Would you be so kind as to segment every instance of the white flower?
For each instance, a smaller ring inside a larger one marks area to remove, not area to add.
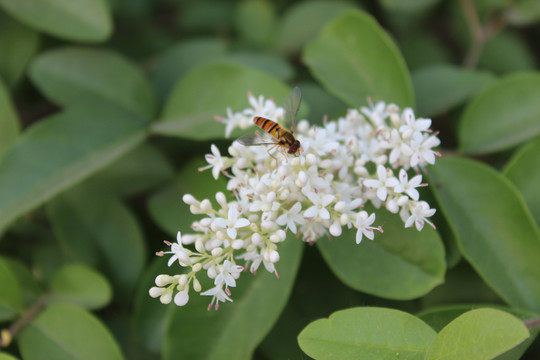
[[[219,217],[214,220],[214,223],[219,227],[226,229],[227,234],[232,240],[236,239],[237,233],[236,229],[248,226],[250,223],[250,221],[244,218],[238,218],[239,212],[238,208],[234,205],[230,205],[228,213],[228,219],[226,219]]]
[[[403,111],[402,118],[406,123],[406,125],[402,125],[399,130],[403,135],[404,138],[411,138],[416,141],[420,142],[423,136],[422,132],[428,131],[431,124],[431,119],[421,119],[423,118],[415,119],[414,113],[411,108],[407,108]]]
[[[212,168],[212,174],[215,179],[218,179],[220,171],[226,168],[226,165],[222,157],[218,148],[212,143],[211,148],[212,154],[206,154],[205,159],[210,164],[206,166],[199,169],[200,172],[209,168]]]
[[[233,300],[229,297],[230,293],[228,294],[226,293],[227,289],[225,291],[223,288],[223,283],[222,283],[202,293],[201,294],[201,295],[208,296],[213,296],[213,297],[208,307],[209,311],[215,303],[215,310],[218,310],[219,306],[219,302],[223,302],[228,301],[232,302]]]
[[[286,228],[291,230],[293,234],[297,234],[297,229],[296,224],[305,224],[306,220],[300,213],[302,207],[300,202],[296,202],[289,210],[284,210],[282,214],[275,220],[278,225],[287,225]]]
[[[230,260],[225,260],[221,268],[220,273],[216,277],[214,283],[216,286],[225,283],[226,287],[235,287],[236,283],[235,279],[236,279],[240,276],[240,272],[242,272],[243,268],[242,266],[236,266],[236,264],[233,265]]]
[[[318,216],[322,219],[326,220],[330,219],[330,213],[326,208],[335,198],[335,196],[330,194],[320,194],[313,192],[308,192],[306,195],[313,205],[304,212],[304,216],[307,218],[315,218]]]
[[[187,286],[185,289],[177,293],[174,298],[174,301],[177,306],[183,306],[187,304],[189,300],[189,295],[188,293],[189,289]]]
[[[370,226],[375,220],[375,215],[373,212],[370,216],[366,211],[362,211],[357,214],[356,222],[355,223],[355,227],[358,229],[356,237],[356,242],[358,245],[361,241],[364,234],[368,239],[373,240],[374,238],[374,234],[373,230],[378,229]]]
[[[192,261],[190,260],[191,251],[184,248],[182,244],[182,238],[180,230],[177,234],[177,242],[171,244],[171,251],[165,252],[163,254],[173,254],[173,256],[169,259],[168,264],[169,268],[174,262],[174,261],[178,259],[179,264],[183,267],[190,265]]]
[[[400,169],[399,178],[400,184],[396,185],[394,189],[395,193],[400,193],[404,192],[412,199],[417,201],[419,198],[419,192],[415,188],[421,185],[422,175],[417,175],[413,177],[409,182],[407,173],[404,169]]]
[[[434,209],[430,209],[428,204],[424,201],[420,201],[412,210],[410,215],[405,224],[405,228],[411,227],[414,223],[418,231],[422,230],[425,222],[429,223],[434,229],[436,227],[430,221],[425,218],[430,217],[437,211]]]
[[[435,164],[435,156],[441,156],[438,152],[433,151],[432,148],[440,144],[440,140],[435,136],[426,136],[421,142],[413,141],[412,140],[411,145],[413,152],[411,159],[411,166],[415,168],[418,164],[423,165],[426,163],[431,164]]]
[[[371,188],[376,189],[378,198],[383,201],[386,200],[387,194],[387,189],[392,188],[399,184],[399,181],[393,176],[388,177],[388,174],[392,171],[388,171],[383,165],[379,165],[377,169],[378,180],[374,179],[368,179],[364,181],[364,186]]]

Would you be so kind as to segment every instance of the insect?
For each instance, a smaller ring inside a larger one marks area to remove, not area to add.
[[[284,117],[285,121],[290,127],[290,131],[283,128],[276,122],[263,117],[254,117],[253,121],[258,126],[263,129],[266,133],[259,132],[259,131],[241,136],[237,141],[244,146],[273,145],[268,151],[277,148],[285,157],[286,154],[298,156],[302,149],[300,142],[296,140],[293,134],[294,133],[297,114],[301,103],[301,92],[299,87],[295,87],[286,99],[284,106],[285,112]]]

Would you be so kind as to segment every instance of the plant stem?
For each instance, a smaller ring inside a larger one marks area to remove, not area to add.
[[[49,297],[50,296],[46,294],[37,299],[27,310],[22,316],[7,329],[2,330],[2,335],[0,339],[0,348],[9,346],[11,342],[25,326],[29,324],[40,312],[45,304],[48,302]]]

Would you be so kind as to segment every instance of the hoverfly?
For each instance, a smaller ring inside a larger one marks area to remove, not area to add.
[[[256,116],[253,120],[256,125],[263,129],[267,133],[257,132],[244,135],[237,139],[239,143],[245,146],[268,145],[273,145],[268,151],[277,148],[285,156],[288,154],[298,156],[302,149],[299,141],[293,135],[295,128],[297,114],[301,103],[301,92],[299,87],[295,87],[288,96],[284,105],[285,112],[284,117],[285,121],[290,127],[290,131],[283,128],[276,122],[266,118]]]

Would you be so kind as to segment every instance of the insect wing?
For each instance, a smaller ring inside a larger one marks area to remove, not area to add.
[[[286,124],[288,125],[291,132],[295,131],[296,122],[296,118],[299,110],[302,96],[300,88],[297,85],[291,92],[286,99],[284,104],[285,114],[284,116]]]
[[[270,135],[266,133],[262,133],[258,131],[244,135],[237,139],[239,143],[245,146],[266,145],[274,145],[276,142],[274,138]]]

